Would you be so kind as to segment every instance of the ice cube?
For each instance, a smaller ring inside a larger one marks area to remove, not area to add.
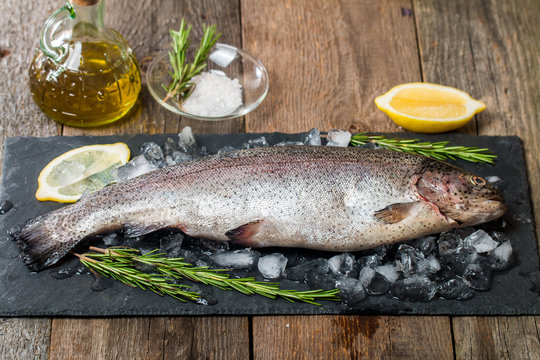
[[[398,280],[400,276],[396,268],[393,264],[386,264],[384,265],[378,266],[374,268],[375,271],[383,276],[391,283],[393,283]]]
[[[269,145],[265,137],[263,136],[261,136],[261,137],[253,139],[251,139],[246,143],[244,143],[243,148],[246,149],[264,147],[268,147]]]
[[[466,269],[469,264],[479,261],[478,254],[474,248],[466,245],[462,241],[456,248],[446,249],[441,255],[440,260],[444,263],[458,275],[462,275]],[[439,250],[441,253],[441,244],[439,244]]]
[[[343,277],[335,281],[335,287],[341,290],[339,295],[343,303],[351,305],[360,302],[366,298],[366,292],[361,282],[357,279],[349,277]]]
[[[428,263],[428,267],[427,269],[428,273],[435,273],[441,270],[441,266],[439,262],[432,253],[426,258],[427,265]]]
[[[425,258],[422,252],[409,245],[403,244],[399,246],[396,256],[399,260],[396,264],[405,277],[409,277],[415,273],[425,273],[428,265],[425,261]]]
[[[424,236],[426,237],[421,237],[416,239],[412,242],[412,246],[416,249],[421,251],[426,256],[432,252],[436,247],[436,240],[437,238],[433,236]]]
[[[105,235],[102,240],[104,244],[105,245],[110,247],[111,246],[116,246],[120,245],[120,241],[121,242],[117,234],[118,233],[111,233],[106,235]]]
[[[498,243],[494,240],[483,230],[479,230],[465,238],[464,242],[468,245],[474,247],[478,253],[484,253],[490,251],[494,249],[498,246]]]
[[[464,239],[466,238],[475,232],[475,229],[471,227],[467,227],[463,228],[455,229],[454,232],[462,238],[460,239]]]
[[[350,132],[349,131],[335,130],[331,130],[327,135],[327,146],[346,147],[348,146],[352,136]]]
[[[169,137],[165,140],[164,147],[164,154],[167,155],[171,155],[174,150],[179,150],[178,143],[173,139]]]
[[[293,267],[287,268],[286,267],[285,276],[288,280],[297,281],[307,281],[308,273],[317,273],[328,274],[328,261],[322,258],[318,258],[313,260],[301,263]]]
[[[328,261],[329,270],[336,275],[355,276],[350,274],[353,273],[355,269],[355,260],[354,256],[348,253],[344,253],[331,257]]]
[[[368,285],[364,287],[366,291],[369,295],[382,295],[388,292],[391,286],[391,284],[388,279],[376,271],[375,273]]]
[[[364,287],[364,288],[368,287],[374,277],[376,273],[376,272],[373,268],[369,266],[366,266],[361,269],[359,276],[359,279]]]
[[[241,250],[231,251],[226,251],[219,253],[214,254],[209,257],[217,266],[226,268],[241,269],[252,269],[257,261],[259,257],[259,253],[248,249]]]
[[[462,278],[464,283],[471,288],[478,290],[489,290],[491,282],[491,270],[483,268],[480,264],[472,264],[468,265],[463,274]]]
[[[232,48],[219,48],[214,51],[209,55],[209,59],[216,64],[222,68],[224,68],[228,67],[231,62],[235,59],[237,55],[237,51],[236,49],[231,47]]]
[[[174,164],[181,164],[179,163],[190,161],[194,159],[196,157],[193,155],[191,155],[181,151],[176,150],[172,152],[172,154],[170,156]]]
[[[472,298],[474,295],[473,291],[459,278],[448,278],[438,284],[437,289],[437,293],[442,297],[446,299],[465,300]]]
[[[157,167],[148,161],[143,155],[140,155],[135,157],[130,161],[126,164],[111,171],[113,178],[118,182],[124,181],[157,169]]]
[[[163,159],[164,161],[164,155],[162,150],[160,146],[157,144],[153,142],[147,142],[143,144],[142,145],[140,149],[140,154],[144,156],[149,162],[157,166]]]
[[[237,149],[229,145],[227,145],[218,150],[217,153],[218,154],[228,153],[229,152],[236,151]]]
[[[396,298],[415,301],[430,301],[435,295],[437,288],[435,283],[425,276],[413,275],[413,276],[397,281],[391,286],[391,294]]]
[[[497,176],[487,176],[485,179],[496,189],[500,191],[502,191],[506,189],[508,184]]]
[[[182,256],[180,251],[184,237],[184,235],[180,233],[174,233],[160,238],[159,253],[164,253],[166,257],[171,258],[177,258]]]
[[[193,135],[192,130],[189,126],[185,126],[179,134],[178,148],[185,153],[190,154],[188,155],[193,155],[197,154],[197,146],[196,141]]]
[[[315,128],[312,128],[306,135],[306,136],[303,141],[305,145],[316,146],[320,146],[321,144],[321,140],[320,133],[319,129]]]
[[[438,242],[438,248],[440,256],[448,255],[454,253],[458,247],[462,244],[462,238],[457,234],[452,232],[448,232],[440,235]]]
[[[362,257],[357,261],[357,265],[359,269],[362,269],[367,266],[373,268],[377,266],[381,265],[381,257],[376,254],[372,254],[374,255],[367,255]]]
[[[279,253],[272,253],[274,254],[267,255],[260,258],[257,265],[258,269],[262,276],[268,279],[277,279],[281,277],[286,266],[288,260],[285,256]]]
[[[487,263],[490,268],[494,270],[503,270],[508,268],[513,262],[513,249],[510,241],[506,241],[500,245],[496,248],[488,253]]]
[[[304,145],[304,143],[299,141],[285,141],[278,143],[272,146],[287,146]]]
[[[486,178],[485,176],[486,181],[490,183],[494,183],[502,180],[497,176],[487,176]]]

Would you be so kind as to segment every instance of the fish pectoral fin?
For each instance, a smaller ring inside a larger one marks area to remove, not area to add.
[[[374,213],[374,217],[379,220],[387,224],[392,224],[397,223],[403,220],[410,215],[411,210],[420,202],[409,202],[407,203],[400,203],[392,204],[388,206],[383,209],[379,210]]]
[[[257,247],[259,243],[256,239],[256,237],[260,232],[263,226],[265,220],[259,219],[261,220],[255,220],[248,223],[242,225],[234,229],[227,231],[225,235],[234,243],[244,246],[249,247]]]
[[[142,223],[128,223],[124,225],[124,232],[123,232],[126,237],[136,237],[144,235],[170,226],[169,224],[161,223],[144,224]]]

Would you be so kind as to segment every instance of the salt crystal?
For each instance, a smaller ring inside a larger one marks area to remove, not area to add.
[[[183,110],[194,115],[209,117],[214,117],[225,116],[233,112],[242,105],[242,89],[241,85],[237,79],[231,79],[226,76],[221,75],[214,72],[204,72],[192,78],[192,83],[196,85],[192,93],[182,104]]]

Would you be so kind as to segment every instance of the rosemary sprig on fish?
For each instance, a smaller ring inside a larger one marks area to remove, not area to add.
[[[480,163],[493,164],[497,156],[493,154],[486,148],[455,146],[447,146],[449,141],[443,141],[431,143],[429,142],[421,142],[417,139],[393,138],[388,138],[383,135],[375,135],[362,132],[352,136],[350,142],[351,146],[361,146],[371,142],[390,150],[417,154],[443,161],[449,159],[454,160],[457,158],[475,163]]]
[[[25,263],[33,270],[39,270],[54,264],[84,239],[100,233],[123,230],[126,236],[138,236],[167,227],[178,228],[189,236],[236,243],[248,247],[278,246],[307,248],[330,251],[355,251],[415,238],[420,236],[483,223],[500,217],[506,209],[502,195],[484,179],[447,164],[422,156],[394,151],[353,148],[302,146],[284,146],[249,149],[207,157],[151,172],[124,182],[112,185],[84,197],[76,203],[30,220],[21,228],[11,233],[21,247]]]
[[[148,289],[160,295],[168,295],[182,301],[188,300],[198,302],[204,301],[199,293],[185,290],[189,286],[171,283],[172,279],[186,279],[218,288],[222,290],[238,291],[246,295],[261,295],[273,299],[280,297],[292,302],[298,301],[316,305],[321,305],[317,301],[325,300],[330,301],[339,301],[339,289],[329,290],[312,290],[304,291],[281,289],[279,283],[258,281],[254,277],[244,278],[231,278],[225,269],[211,269],[207,267],[196,267],[188,263],[183,258],[167,258],[155,251],[144,254],[140,254],[139,250],[128,248],[113,248],[103,249],[95,247],[89,247],[93,251],[82,254],[75,254],[85,266],[103,276],[113,278],[133,287],[138,287],[144,290]],[[155,269],[156,273],[149,274],[136,269],[136,263],[147,265]]]

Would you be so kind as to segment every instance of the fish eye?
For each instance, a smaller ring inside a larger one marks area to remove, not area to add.
[[[483,186],[487,184],[486,180],[481,177],[476,176],[472,176],[470,179],[473,184],[479,186]]]

